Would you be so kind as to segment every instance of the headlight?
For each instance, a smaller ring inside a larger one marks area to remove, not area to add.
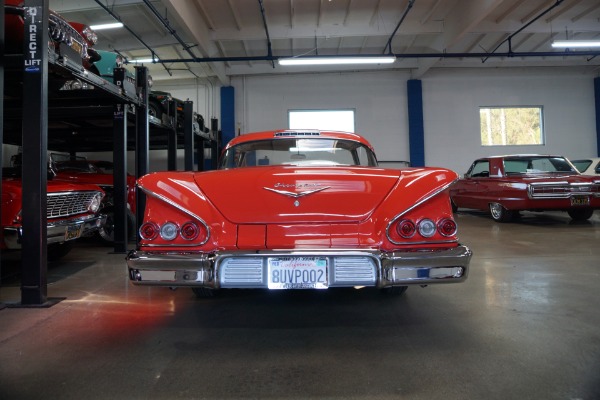
[[[96,44],[98,39],[97,35],[90,27],[86,27],[85,29],[84,27],[83,33],[87,40],[92,43],[95,44]]]
[[[99,210],[101,202],[103,195],[99,193],[93,197],[88,206],[88,210],[94,213],[95,213]]]

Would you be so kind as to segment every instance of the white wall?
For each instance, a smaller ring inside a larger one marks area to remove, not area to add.
[[[448,167],[460,173],[465,173],[473,160],[479,156],[525,153],[558,154],[571,158],[595,156],[596,145],[593,73],[585,73],[580,69],[537,68],[533,69],[485,69],[473,70],[432,70],[423,80],[424,121],[425,137],[425,159],[427,165],[436,165]],[[479,106],[526,106],[543,106],[545,145],[515,146],[482,146],[480,141]]]
[[[409,77],[407,73],[388,71],[376,72],[312,74],[238,77],[232,79],[232,84],[235,88],[235,107],[237,127],[241,133],[288,128],[288,109],[355,109],[355,132],[366,137],[375,148],[380,160],[408,160],[409,154],[408,148],[406,82]]]
[[[447,167],[464,174],[474,158],[487,155],[523,153],[551,153],[577,158],[595,155],[596,145],[593,82],[595,75],[591,69],[568,68],[502,69],[483,68],[479,69],[432,69],[422,78],[425,139],[425,160],[427,165]],[[364,136],[373,144],[380,160],[409,160],[406,82],[410,77],[407,72],[395,71],[361,72],[239,77],[232,79],[236,100],[236,121],[240,133],[264,130],[287,128],[287,112],[291,109],[320,109],[351,108],[356,110],[356,131]],[[480,142],[479,119],[479,106],[542,105],[544,112],[545,144],[540,146],[482,146]]]

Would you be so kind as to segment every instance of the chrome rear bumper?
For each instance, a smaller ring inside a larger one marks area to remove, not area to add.
[[[60,243],[67,241],[74,240],[80,237],[88,235],[98,230],[106,221],[106,215],[100,214],[100,215],[84,217],[75,219],[70,219],[53,222],[48,222],[47,227],[47,244]],[[21,249],[22,227],[17,227],[7,227],[3,228],[3,235],[5,244],[7,249]]]
[[[382,253],[376,251],[324,250],[240,252],[217,253],[213,254],[131,251],[126,258],[129,272],[129,277],[133,284],[138,285],[171,286],[192,286],[212,288],[268,288],[268,259],[274,257],[319,257],[328,259],[328,287],[372,286],[381,288],[393,286],[420,285],[461,282],[467,278],[468,268],[472,253],[468,247],[460,245],[451,249],[435,249],[419,251]]]

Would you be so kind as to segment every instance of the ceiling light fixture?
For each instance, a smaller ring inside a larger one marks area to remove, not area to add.
[[[159,62],[159,59],[157,58],[151,59],[153,58],[142,58],[138,59],[134,59],[130,61],[133,63],[152,63]]]
[[[118,22],[115,23],[111,23],[95,25],[91,25],[90,28],[96,31],[100,30],[113,29],[118,28],[122,28],[124,23]]]
[[[552,48],[581,48],[596,47],[600,47],[600,40],[557,40],[552,43]]]
[[[285,66],[296,65],[341,65],[364,64],[392,64],[397,58],[393,56],[350,56],[346,57],[342,56],[322,56],[300,57],[282,58],[278,60],[279,65]]]

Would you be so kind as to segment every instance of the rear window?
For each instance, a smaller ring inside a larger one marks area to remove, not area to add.
[[[279,165],[312,166],[334,166],[338,165],[353,166],[377,166],[376,158],[370,149],[358,142],[346,140],[315,138],[275,138],[273,139],[242,143],[227,150],[220,164],[220,168],[232,168],[258,166]]]

